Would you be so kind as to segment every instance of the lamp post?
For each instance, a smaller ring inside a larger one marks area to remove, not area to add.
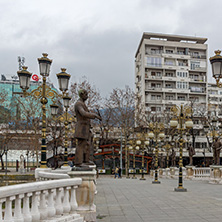
[[[185,106],[184,108],[182,104],[180,107],[176,106],[171,107],[171,111],[174,116],[173,120],[170,121],[170,126],[173,128],[178,130],[179,136],[179,147],[180,151],[179,166],[179,174],[178,187],[174,189],[175,191],[180,192],[186,192],[187,190],[187,189],[183,187],[183,174],[182,170],[183,164],[183,145],[185,141],[183,138],[184,132],[189,130],[193,127],[193,123],[190,117],[192,113],[192,108],[189,106]],[[187,134],[188,136],[189,139],[189,134]],[[178,122],[179,120],[179,124]]]
[[[141,176],[140,180],[146,180],[146,178],[144,178],[144,156],[145,146],[148,146],[149,145],[149,141],[146,140],[146,128],[141,128],[142,132],[143,133],[139,135],[140,139],[136,141],[136,145],[139,147],[141,147],[142,153],[142,159],[141,172]]]
[[[47,53],[43,53],[43,57],[39,58],[38,59],[40,74],[42,77],[42,85],[41,85],[36,89],[35,89],[30,92],[26,91],[29,89],[30,85],[30,79],[32,75],[27,69],[28,67],[23,66],[21,71],[18,71],[17,73],[19,77],[20,86],[23,91],[23,95],[26,96],[32,96],[40,100],[42,104],[42,135],[41,156],[41,164],[40,168],[47,168],[46,153],[46,105],[48,102],[48,98],[54,100],[56,96],[57,97],[61,97],[56,91],[47,86],[46,82],[46,78],[49,76],[52,60],[47,57],[48,55]],[[65,83],[63,74],[60,78],[61,82]],[[66,75],[66,81],[68,77]]]
[[[170,138],[168,134],[166,137],[166,143],[165,147],[167,156],[167,168],[169,168],[169,151],[171,147],[170,142],[170,140],[169,142]]]
[[[151,131],[148,133],[148,137],[153,140],[154,140],[155,150],[155,176],[154,181],[151,182],[154,184],[158,184],[162,183],[158,180],[158,151],[158,147],[162,139],[163,140],[165,136],[165,135],[163,131],[164,129],[164,124],[162,123],[154,122],[149,124],[149,127]]]
[[[129,179],[130,179],[129,172],[129,148],[130,144],[128,140],[125,140],[125,162],[126,174],[126,178]]]
[[[215,55],[209,59],[212,67],[212,73],[214,78],[215,78],[217,86],[221,88],[222,87],[222,83],[220,81],[222,77],[222,56],[220,55],[221,51],[220,50],[216,50],[218,51],[215,51]]]
[[[134,140],[131,141],[132,145],[133,146],[129,146],[129,150],[133,151],[133,175],[132,179],[136,179],[138,178],[134,175],[136,175],[135,160],[135,155],[136,151],[140,150],[139,149],[139,146],[135,146],[136,144]]]
[[[65,112],[63,114],[56,118],[55,116],[57,115],[58,111],[58,106],[54,104],[50,105],[51,111],[51,113],[54,117],[54,119],[58,119],[60,121],[64,123],[65,127],[65,132],[64,149],[65,147],[64,156],[64,162],[63,166],[68,166],[68,127],[70,123],[75,121],[75,118],[68,113],[69,103],[71,99],[72,98],[67,95],[63,96],[63,103],[65,110]]]

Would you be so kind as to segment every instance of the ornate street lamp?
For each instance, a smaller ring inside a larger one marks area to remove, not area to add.
[[[65,147],[64,156],[64,162],[63,166],[68,166],[68,124],[75,121],[75,118],[69,114],[68,113],[69,104],[71,99],[66,92],[68,90],[69,80],[71,76],[70,74],[66,73],[66,69],[65,68],[61,68],[61,72],[57,74],[58,81],[59,83],[59,88],[62,92],[63,96],[63,103],[65,110],[64,114],[63,114],[56,119],[58,119],[65,124],[65,132],[64,149]],[[55,104],[54,104],[50,106],[51,108],[51,113],[55,115],[56,114],[57,114],[56,108],[57,108]]]
[[[139,150],[139,146],[135,146],[135,142],[133,140],[132,142],[132,146],[129,146],[129,150],[133,151],[133,175],[132,179],[136,179],[138,178],[134,175],[136,175],[135,160],[135,152]]]
[[[216,50],[218,51],[215,51],[215,55],[209,59],[212,67],[212,73],[214,78],[215,78],[217,86],[220,87],[222,87],[222,82],[221,84],[220,80],[222,77],[222,56],[220,55],[221,51],[220,50]]]
[[[54,116],[58,114],[58,112],[59,106],[55,104],[51,104],[50,107],[52,116],[53,115]]]
[[[28,72],[27,69],[29,67],[23,66],[21,71],[18,71],[17,73],[19,78],[20,86],[24,92],[25,91],[28,90],[30,86],[30,79],[32,75],[32,73]]]
[[[151,182],[154,184],[158,184],[162,183],[158,180],[158,151],[159,153],[158,146],[159,146],[161,141],[164,139],[165,135],[163,132],[164,128],[164,124],[156,122],[151,122],[149,125],[149,127],[151,131],[148,133],[148,137],[153,140],[154,140],[155,146],[155,176],[154,181]]]
[[[65,68],[61,68],[61,72],[57,74],[57,76],[59,84],[59,89],[64,93],[68,90],[69,80],[71,76],[70,74],[66,73],[66,69]]]
[[[28,68],[24,66],[22,67],[23,69],[22,70],[17,72],[19,78],[20,86],[23,91],[23,95],[26,96],[32,96],[37,99],[41,99],[40,100],[42,104],[42,135],[41,156],[41,164],[40,168],[47,168],[46,151],[46,105],[48,102],[48,98],[54,101],[55,97],[60,97],[60,96],[57,92],[46,85],[46,77],[48,77],[49,76],[52,60],[47,57],[49,55],[46,53],[42,53],[43,57],[39,58],[38,59],[40,74],[43,78],[42,85],[41,85],[36,89],[32,90],[31,92],[27,92],[30,86],[30,79],[32,74],[26,69]],[[56,107],[54,106],[55,109],[52,111],[55,112],[56,111]]]
[[[182,192],[186,192],[187,190],[187,189],[183,187],[183,174],[182,170],[183,164],[183,145],[185,141],[183,138],[184,133],[185,131],[189,131],[193,126],[193,123],[190,117],[192,113],[192,108],[189,106],[185,106],[184,108],[182,104],[180,107],[176,106],[173,106],[171,109],[172,114],[173,112],[174,117],[175,118],[170,121],[170,126],[173,128],[178,130],[179,136],[180,157],[179,162],[179,183],[178,187],[174,189],[175,191]]]

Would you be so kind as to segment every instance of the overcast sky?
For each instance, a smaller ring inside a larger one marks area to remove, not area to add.
[[[39,73],[37,59],[41,56],[42,52],[47,52],[53,61],[50,76],[50,80],[57,86],[57,80],[55,74],[59,72],[61,67],[67,68],[67,72],[72,75],[71,82],[79,81],[82,76],[86,76],[90,82],[96,86],[103,96],[107,96],[115,87],[122,88],[127,84],[134,89],[134,56],[143,32],[150,32],[194,36],[208,38],[208,57],[212,56],[215,49],[222,49],[222,15],[221,11],[222,7],[222,0],[216,0],[106,0],[5,0],[0,0],[0,62],[1,74],[15,75],[18,70],[17,56],[21,56],[25,57],[25,65],[29,66],[29,71],[33,73]],[[211,75],[210,66],[208,75]]]

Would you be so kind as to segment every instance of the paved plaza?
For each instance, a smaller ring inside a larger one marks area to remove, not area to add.
[[[196,181],[184,180],[184,186],[189,191],[185,192],[174,192],[174,188],[178,186],[178,182],[177,179],[160,179],[161,184],[152,184],[152,178],[147,176],[145,181],[122,178],[123,179],[114,179],[113,177],[104,175],[99,177],[97,180],[97,188],[98,192],[95,199],[95,202],[97,206],[97,222],[120,222],[124,221],[135,222],[145,221],[150,222],[200,222],[217,222],[222,221],[222,185],[214,185],[210,184],[206,181]]]

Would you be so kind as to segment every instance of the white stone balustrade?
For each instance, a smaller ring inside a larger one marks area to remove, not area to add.
[[[82,178],[73,178],[71,179],[64,179],[44,181],[22,184],[0,187],[0,222],[29,222],[48,221],[48,220],[56,222],[62,221],[77,222],[83,222],[83,218],[78,214],[76,212],[78,206],[76,199],[76,190],[82,183]]]
[[[210,177],[210,168],[208,167],[199,167],[195,168],[194,166],[193,171],[193,178],[203,180],[207,179],[205,180],[208,180]]]
[[[63,179],[67,179],[71,177],[67,174],[67,173],[71,171],[71,168],[67,169],[63,169],[53,170],[50,168],[37,168],[35,171],[35,176],[36,180],[48,180]]]

